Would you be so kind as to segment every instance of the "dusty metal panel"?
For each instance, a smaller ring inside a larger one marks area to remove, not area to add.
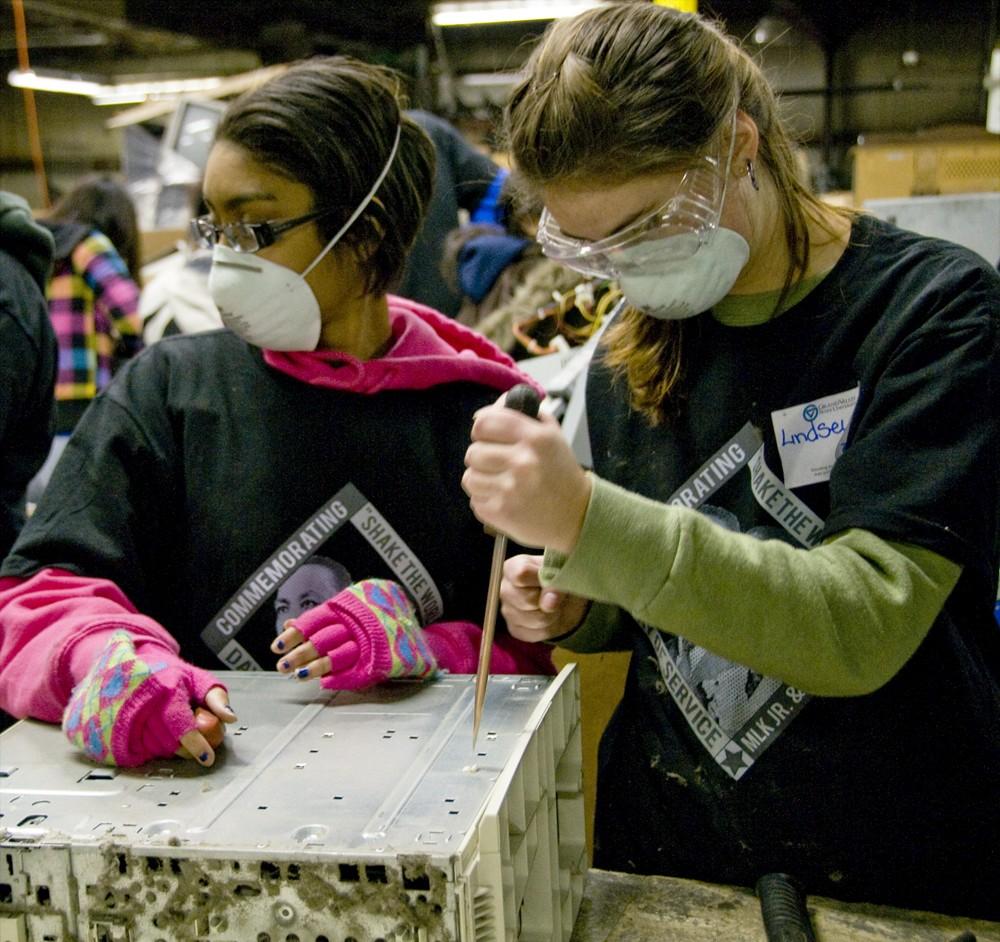
[[[211,771],[180,760],[165,760],[132,770],[98,768],[76,754],[57,728],[36,722],[19,723],[0,738],[0,931],[15,940],[22,921],[33,940],[261,942],[404,942],[568,939],[580,899],[585,864],[577,678],[569,668],[556,678],[491,677],[478,745],[473,752],[471,735],[472,681],[468,676],[448,676],[427,685],[399,682],[365,693],[320,693],[273,674],[235,675],[227,678],[239,719]]]

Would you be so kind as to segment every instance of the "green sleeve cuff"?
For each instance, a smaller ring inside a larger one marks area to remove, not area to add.
[[[593,603],[589,608],[585,619],[577,629],[568,635],[552,640],[552,645],[577,653],[588,653],[631,650],[633,646],[633,638],[628,632],[623,621],[623,610],[618,606],[601,603]]]
[[[592,486],[591,495],[578,542],[572,553],[567,555],[546,549],[540,576],[543,586],[605,602],[620,604],[624,601],[650,600],[660,591],[671,570],[680,535],[677,519],[696,515],[694,511],[668,506],[628,491],[591,474]]]

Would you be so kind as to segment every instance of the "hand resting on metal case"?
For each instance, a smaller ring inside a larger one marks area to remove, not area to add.
[[[325,689],[361,689],[391,678],[409,677],[422,678],[435,673],[437,663],[423,636],[415,607],[400,585],[390,580],[366,579],[348,586],[335,596],[288,621],[270,648],[274,653],[283,654],[277,665],[277,671],[303,679],[320,678]]]
[[[271,650],[282,656],[277,665],[278,671],[305,680],[318,677],[327,689],[362,689],[393,677],[429,677],[435,670],[456,673],[475,673],[483,634],[480,626],[468,621],[444,621],[420,627],[414,607],[399,584],[388,580],[365,580],[347,588],[333,598],[286,622],[285,627],[272,644]],[[490,673],[505,674],[555,674],[548,646],[526,644],[501,631],[493,641]]]
[[[224,724],[237,719],[228,704],[228,692],[211,673],[184,662],[168,649],[156,650],[148,643],[138,655],[133,638],[125,630],[116,630],[110,634],[98,658],[73,690],[63,716],[62,727],[69,740],[95,762],[128,767],[176,754],[210,767],[215,759],[214,749],[222,743]]]

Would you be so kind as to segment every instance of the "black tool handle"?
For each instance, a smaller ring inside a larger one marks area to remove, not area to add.
[[[770,873],[761,877],[756,884],[756,890],[760,903],[767,942],[816,942],[805,904],[805,900],[797,881],[789,875],[780,873]]]
[[[507,393],[504,400],[504,405],[508,408],[513,409],[533,418],[537,417],[540,408],[541,400],[534,388],[524,382],[511,388]]]

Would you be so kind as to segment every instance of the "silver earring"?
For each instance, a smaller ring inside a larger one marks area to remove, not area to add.
[[[748,175],[752,186],[755,191],[759,191],[760,187],[756,176],[756,172],[754,162],[749,159],[746,161],[747,175]]]

